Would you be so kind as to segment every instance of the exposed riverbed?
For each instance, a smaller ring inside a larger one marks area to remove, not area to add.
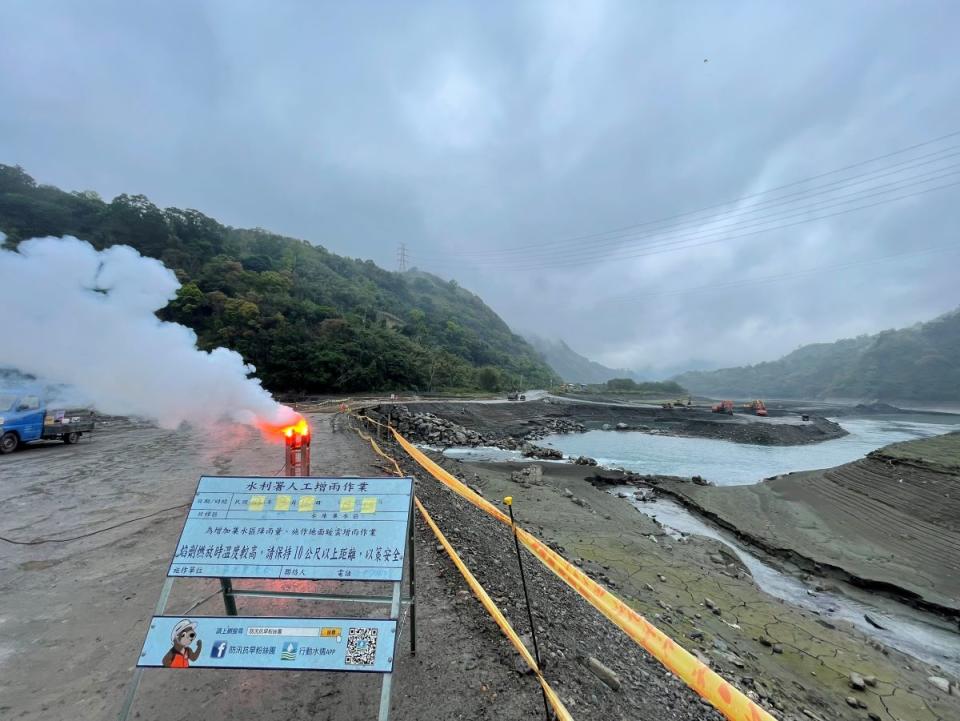
[[[612,487],[611,493],[623,496],[640,511],[660,523],[668,533],[677,537],[694,534],[718,540],[734,552],[750,572],[757,586],[769,594],[795,605],[815,611],[829,622],[846,621],[861,629],[873,638],[929,663],[939,665],[953,674],[960,675],[960,636],[944,623],[937,623],[927,614],[897,603],[878,598],[867,592],[847,586],[840,592],[815,592],[795,576],[780,570],[758,556],[732,534],[705,521],[673,501],[666,499],[642,501],[633,498],[636,488],[630,486]],[[869,614],[886,628],[878,630],[866,620],[865,614]]]
[[[837,466],[863,458],[866,454],[891,443],[943,434],[960,428],[960,417],[916,415],[845,419],[839,421],[850,435],[813,445],[778,447],[629,431],[592,431],[580,434],[551,435],[539,443],[561,450],[566,457],[588,456],[596,459],[601,466],[621,468],[639,473],[688,477],[699,474],[718,486],[749,485],[775,475]],[[729,547],[750,571],[759,588],[777,598],[820,614],[826,622],[847,621],[891,647],[960,675],[960,637],[948,623],[910,607],[845,584],[835,592],[816,592],[799,578],[796,569],[776,567],[733,535],[666,498],[645,502],[633,499],[633,487],[614,488],[613,492],[628,495],[630,503],[660,523],[671,533],[694,534],[715,539]],[[517,452],[491,448],[454,448],[445,450],[446,456],[467,461],[523,460]],[[868,613],[886,628],[878,630],[865,620]]]

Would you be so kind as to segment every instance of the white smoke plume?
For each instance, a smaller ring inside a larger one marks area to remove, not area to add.
[[[0,328],[0,368],[12,368],[51,382],[67,384],[102,413],[147,418],[166,428],[178,428],[182,423],[205,425],[224,420],[253,424],[258,420],[278,426],[295,422],[298,416],[293,410],[276,402],[251,374],[255,371],[238,353],[221,347],[209,352],[198,350],[196,333],[181,324],[160,321],[154,314],[175,297],[180,284],[174,273],[157,260],[145,257],[129,246],[114,246],[99,252],[88,242],[66,237],[32,239],[20,243],[16,251],[0,250],[0,286],[3,290],[3,324]]]

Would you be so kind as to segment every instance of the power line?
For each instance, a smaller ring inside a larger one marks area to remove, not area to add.
[[[948,246],[937,246],[916,250],[912,250],[869,259],[858,260],[840,264],[820,266],[778,274],[753,278],[746,278],[688,288],[657,292],[621,295],[604,298],[601,302],[605,305],[622,301],[637,300],[651,298],[687,295],[693,293],[716,290],[726,290],[746,286],[796,278],[815,273],[826,273],[885,262],[891,260],[940,252],[960,252],[960,245],[950,245]]]
[[[682,245],[678,243],[665,248],[649,250],[643,252],[601,259],[601,261],[610,261],[644,257],[680,250],[703,247],[726,241],[748,237],[775,230],[780,230],[819,220],[826,219],[877,206],[925,194],[930,192],[960,185],[960,181],[946,184],[871,203],[808,218],[784,224],[704,241]],[[571,261],[549,265],[535,266],[519,266],[515,270],[535,270],[584,264],[583,259],[576,259]]]
[[[709,226],[719,222],[738,217],[746,217],[754,214],[759,210],[782,205],[788,206],[815,196],[834,193],[840,190],[894,175],[959,156],[960,146],[952,146],[927,155],[914,158],[885,167],[804,190],[791,193],[751,205],[750,207],[736,212],[731,211],[704,218],[696,218],[676,223],[672,223],[661,229],[646,231],[638,236],[634,231],[609,236],[587,246],[595,248],[621,244],[625,240],[638,240],[676,232],[685,227]],[[469,257],[477,256],[479,260],[495,259],[499,256],[530,255],[530,251],[517,248],[483,251],[464,251],[458,256]],[[919,177],[919,175],[900,179],[884,185],[864,189],[863,192]],[[551,246],[551,251],[570,244],[561,241]],[[938,168],[928,172],[939,172],[946,168]],[[949,150],[957,150],[957,152],[945,153]]]
[[[666,247],[691,240],[714,236],[718,233],[753,228],[761,224],[784,220],[802,215],[809,212],[816,212],[888,194],[948,177],[957,174],[960,164],[954,164],[924,173],[822,200],[809,205],[792,208],[788,207],[766,215],[762,215],[726,225],[708,226],[694,233],[671,239],[680,230],[642,236],[646,238],[662,237],[660,241],[640,244],[620,244],[606,253],[604,259],[611,259],[618,253],[634,250],[633,245],[644,248]],[[515,258],[508,262],[524,263],[577,258],[588,259],[599,251],[599,246],[608,244],[567,250],[547,258]],[[507,259],[483,259],[475,260],[465,259],[457,263],[461,268],[464,264],[502,266]],[[752,212],[743,215],[751,216]]]
[[[856,168],[861,167],[943,141],[960,135],[960,129],[925,141],[861,161],[754,193],[684,212],[651,220],[628,225],[606,231],[581,235],[557,241],[549,241],[514,247],[511,251],[529,250],[555,246],[607,236],[694,215],[748,200]],[[902,162],[911,162],[927,156],[921,156]]]
[[[627,247],[608,252],[604,256],[595,258],[596,262],[609,262],[649,256],[674,251],[700,247],[725,241],[748,237],[762,233],[789,228],[806,223],[838,216],[864,209],[870,208],[960,185],[960,180],[893,197],[824,214],[817,215],[796,221],[733,234],[729,234],[729,228],[716,237],[700,242],[689,242],[711,237],[711,235],[693,235],[633,248]],[[575,255],[560,256],[538,263],[533,260],[525,259],[496,266],[487,266],[486,269],[501,270],[526,271],[582,265],[591,260],[582,254],[591,252],[591,249],[583,249]],[[912,186],[929,182],[951,175],[957,175],[958,171],[904,185],[888,190],[833,204],[840,205],[861,201],[871,196],[884,195]],[[810,206],[799,213],[783,216],[780,220],[810,211]],[[462,268],[469,262],[459,262],[456,266]],[[424,265],[443,265],[441,264],[424,263]],[[629,251],[626,255],[619,251]],[[768,218],[765,222],[774,222]],[[745,228],[753,227],[747,224]]]
[[[407,270],[407,261],[408,259],[406,243],[400,243],[397,253],[398,261],[398,271],[402,273]]]

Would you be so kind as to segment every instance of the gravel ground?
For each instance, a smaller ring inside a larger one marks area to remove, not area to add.
[[[541,654],[546,660],[544,674],[576,719],[594,720],[619,719],[665,720],[670,719],[720,719],[724,718],[666,670],[662,665],[613,625],[523,548],[522,552]],[[471,570],[520,634],[530,633],[514,544],[508,528],[463,500],[429,477],[417,482],[417,495]],[[584,666],[592,656],[619,675],[623,685],[616,692]],[[500,644],[503,664],[523,670],[518,657],[505,642]],[[450,588],[464,588],[462,579],[451,563],[447,563]],[[408,472],[415,472],[415,468],[404,462]]]
[[[839,424],[815,415],[806,423],[798,415],[764,418],[745,412],[738,412],[731,416],[709,412],[709,408],[675,409],[562,400],[554,398],[523,402],[411,402],[403,404],[411,413],[431,413],[485,435],[507,435],[520,438],[552,421],[563,420],[581,423],[589,430],[601,428],[605,424],[615,427],[619,423],[636,428],[684,436],[721,439],[736,442],[770,445],[797,445],[819,442],[848,434]],[[391,409],[391,404],[381,404],[374,411],[385,416]]]
[[[278,471],[283,453],[243,427],[218,428],[196,433],[166,431],[116,419],[76,446],[42,445],[0,458],[0,497],[7,512],[0,518],[0,536],[21,540],[70,537],[97,531],[120,521],[150,516],[76,541],[25,546],[0,544],[0,718],[37,720],[115,719],[183,521],[187,504],[200,474],[272,475]],[[887,663],[887,657],[855,643],[836,640],[832,649],[812,651],[802,644],[815,620],[784,615],[779,627],[770,626],[772,610],[753,598],[749,582],[707,572],[692,556],[670,553],[638,531],[656,528],[622,503],[580,479],[573,487],[599,514],[575,505],[554,487],[515,488],[526,527],[564,546],[567,558],[584,558],[584,567],[620,591],[652,618],[641,584],[658,571],[667,575],[657,593],[676,608],[687,606],[685,620],[661,621],[676,639],[690,631],[706,585],[728,617],[748,626],[762,610],[762,627],[774,635],[784,628],[784,655],[759,654],[750,638],[733,633],[709,612],[695,623],[705,631],[704,645],[722,636],[786,702],[784,719],[801,719],[800,696],[824,718],[866,718],[866,711],[843,711],[843,697],[826,699],[795,681],[816,667],[820,679],[841,677],[845,657],[859,666]],[[404,624],[397,661],[391,718],[424,721],[539,718],[544,714],[538,684],[481,606],[423,524],[417,522],[418,655],[405,653],[409,624]],[[577,719],[717,719],[718,715],[524,550],[546,676]],[[299,672],[201,671],[191,674],[154,670],[146,671],[134,718],[326,719],[336,721],[374,718],[379,694],[377,679],[368,675]],[[511,536],[508,530],[429,478],[418,478],[417,494],[520,634],[528,631]],[[314,417],[313,472],[318,475],[381,475],[384,464],[354,432],[331,429],[331,416]],[[168,611],[207,615],[222,614],[214,580],[178,580]],[[363,615],[361,609],[252,598],[240,604],[240,612],[255,615]],[[921,704],[903,720],[949,718],[942,705],[896,687],[883,703]],[[623,685],[613,692],[582,663],[591,655],[617,673]],[[488,494],[499,499],[510,484],[491,471],[483,483]],[[284,582],[274,588],[335,590],[335,583]],[[777,670],[782,663],[809,664],[790,676]],[[750,598],[750,609],[734,610],[741,598]]]
[[[28,546],[0,544],[0,718],[44,721],[116,718],[185,515],[181,508],[69,543]],[[213,429],[200,434],[164,431],[140,424],[116,420],[76,446],[40,445],[0,458],[0,497],[7,512],[0,518],[0,536],[25,540],[78,535],[190,500],[200,474],[274,475],[282,461],[282,452],[245,428]],[[513,652],[488,616],[437,552],[430,531],[417,524],[418,654],[412,658],[406,651],[410,624],[405,624],[399,642],[391,718],[430,721],[497,719],[517,721],[542,715],[542,702],[535,678],[516,673]],[[198,719],[321,719],[343,721],[375,718],[380,687],[378,677],[366,674],[209,670],[185,673],[147,670],[132,718],[192,721]],[[331,432],[329,416],[314,421],[313,470],[319,475],[384,475],[368,445],[351,432]],[[262,599],[242,600],[239,612],[254,615],[367,615],[366,608]],[[167,612],[184,611],[217,590],[216,580],[191,579],[176,582]],[[287,590],[335,590],[336,583],[263,582]],[[217,595],[190,611],[193,616],[224,613]],[[256,587],[257,582],[243,581],[236,586]]]

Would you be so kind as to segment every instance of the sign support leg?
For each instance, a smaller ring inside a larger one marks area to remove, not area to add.
[[[128,717],[134,701],[135,696],[139,686],[144,668],[139,666],[134,669],[134,674],[128,687],[124,701],[118,716],[118,721],[126,721]],[[154,615],[162,615],[164,611],[170,595],[174,581],[174,577],[168,576],[165,581],[160,594]]]
[[[415,584],[415,516],[413,508],[413,494],[411,494],[411,503],[409,527],[408,542],[409,567],[410,619],[410,652],[413,657],[416,653],[416,607]]]
[[[383,677],[378,718],[378,721],[388,721],[390,709],[390,702],[392,683],[392,673],[386,673]],[[394,582],[390,616],[393,619],[399,619],[401,589],[402,581]],[[393,652],[396,654],[396,647]]]
[[[238,613],[235,598],[233,594],[233,589],[231,580],[227,578],[220,578],[220,582],[224,601],[225,610],[228,615],[237,617]]]

